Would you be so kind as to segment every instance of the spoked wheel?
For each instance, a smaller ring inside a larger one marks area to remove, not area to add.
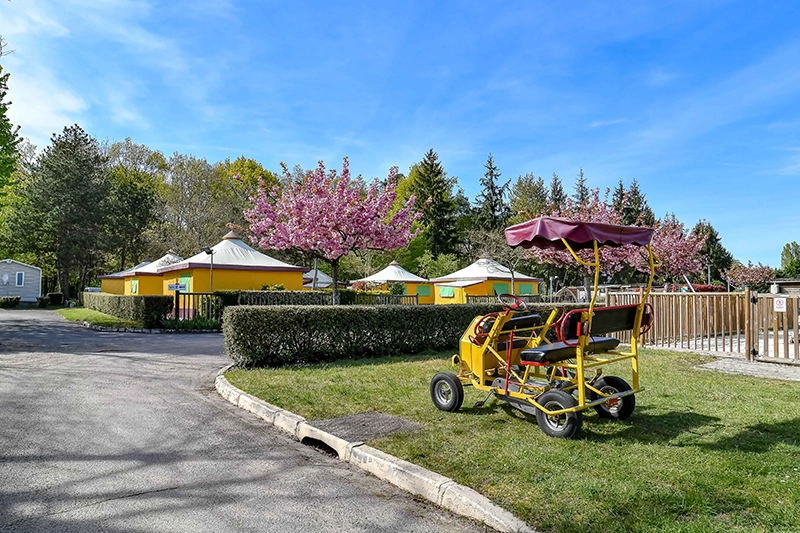
[[[635,408],[635,395],[630,395],[625,397],[610,400],[594,407],[600,417],[605,418],[619,420],[626,420],[631,416]],[[609,395],[632,390],[631,386],[623,379],[615,376],[606,376],[599,379],[593,386],[604,394]],[[594,401],[601,397],[590,390],[590,400]]]
[[[571,438],[582,427],[582,412],[568,412],[551,416],[538,409],[536,413],[537,422],[543,432],[550,436],[560,438]],[[576,400],[569,394],[560,390],[549,390],[537,398],[537,403],[550,411],[554,411],[571,408],[577,406]]]
[[[462,383],[455,374],[447,372],[442,372],[436,374],[431,381],[430,386],[430,392],[432,400],[436,407],[442,411],[453,412],[457,411],[462,405],[464,397],[464,392]]]

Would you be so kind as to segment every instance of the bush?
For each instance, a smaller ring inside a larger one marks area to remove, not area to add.
[[[311,291],[241,291],[237,299],[238,305],[257,305],[261,306],[270,305],[329,305],[331,302],[331,293],[327,292]]]
[[[54,293],[48,293],[47,296],[49,299],[50,305],[62,305],[63,303],[63,295],[62,293],[58,293],[52,292]]]
[[[195,316],[194,318],[187,320],[182,320],[171,318],[163,319],[163,327],[168,329],[183,330],[219,330],[221,326],[219,321],[215,319],[202,316]]]
[[[472,305],[388,306],[317,306],[289,307],[243,306],[225,308],[223,319],[223,328],[226,352],[233,361],[243,367],[279,366],[290,364],[305,364],[344,359],[352,359],[417,353],[426,349],[439,350],[456,346],[462,334],[475,316],[503,309],[499,304],[476,304]],[[546,318],[552,306],[541,304],[531,306]]]
[[[146,328],[161,327],[166,316],[173,310],[173,296],[152,295],[134,296],[83,292],[82,296],[84,307],[120,318],[140,323]]]
[[[39,308],[45,308],[49,305],[50,301],[49,297],[45,296],[43,297],[37,297],[37,304]]]
[[[0,308],[8,309],[12,309],[17,307],[21,299],[21,296],[8,296],[4,297],[0,297]]]
[[[263,284],[261,290],[264,291],[282,291],[286,290],[284,285],[283,284],[279,284],[271,285]]]

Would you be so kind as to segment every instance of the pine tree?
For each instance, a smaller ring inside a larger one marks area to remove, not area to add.
[[[626,197],[622,211],[622,219],[624,224],[629,225],[642,225],[652,227],[655,223],[656,218],[646,199],[645,195],[641,191],[638,182],[634,179],[626,193]]]
[[[506,226],[511,214],[505,199],[508,192],[509,182],[501,185],[498,180],[501,174],[494,163],[491,152],[484,166],[486,171],[480,182],[482,189],[476,198],[475,205],[479,229],[501,229]]]
[[[11,102],[4,102],[7,92],[7,85],[10,74],[3,74],[1,65],[0,68],[0,190],[8,183],[15,168],[17,157],[17,146],[21,140],[18,134],[19,126],[14,127],[7,117],[8,106]]]
[[[615,211],[621,216],[623,215],[623,211],[625,203],[626,195],[626,190],[625,185],[621,177],[618,184],[614,189],[612,197],[612,205]]]
[[[708,221],[701,219],[693,229],[691,233],[707,237],[700,253],[705,257],[707,267],[710,263],[711,280],[721,280],[721,271],[732,268],[734,262],[733,257],[722,244],[718,233]]]
[[[512,187],[510,193],[510,204],[513,215],[510,221],[512,223],[520,223],[539,216],[546,212],[549,206],[548,189],[542,177],[536,177],[533,173],[529,173],[523,176],[519,176],[517,180]]]
[[[587,180],[581,166],[578,177],[576,177],[575,192],[573,198],[577,203],[579,205],[584,206],[588,204],[590,200],[590,192],[587,184]]]
[[[424,235],[435,260],[440,254],[453,253],[456,249],[458,242],[458,234],[456,226],[456,214],[457,206],[453,195],[454,179],[447,178],[447,174],[434,150],[430,149],[419,163],[413,165],[409,174],[410,189],[416,196],[415,209],[422,214],[421,223],[424,229]]]
[[[550,189],[549,198],[551,208],[559,209],[564,208],[567,197],[564,191],[562,183],[560,179],[556,173],[553,173],[549,189]]]

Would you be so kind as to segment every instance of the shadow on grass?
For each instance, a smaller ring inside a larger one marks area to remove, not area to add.
[[[724,438],[712,443],[701,444],[701,447],[712,450],[727,451],[738,451],[762,453],[770,451],[778,444],[783,444],[796,447],[800,452],[800,416],[791,420],[768,423],[760,423],[749,426],[732,436]]]

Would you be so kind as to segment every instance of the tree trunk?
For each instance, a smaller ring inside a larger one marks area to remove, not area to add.
[[[330,261],[332,268],[333,305],[340,305],[340,294],[338,284],[338,274],[339,258]]]
[[[584,288],[585,292],[585,301],[591,301],[591,296],[589,295],[593,293],[591,288],[593,284],[592,278],[588,275],[584,274],[583,279]]]
[[[58,269],[59,284],[65,303],[69,296],[69,272],[67,268],[62,267]]]

